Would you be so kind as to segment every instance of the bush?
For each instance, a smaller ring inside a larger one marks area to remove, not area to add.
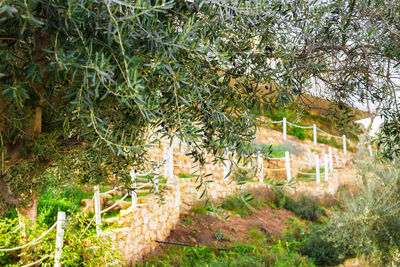
[[[263,208],[265,205],[263,199],[257,197],[253,197],[251,193],[237,193],[239,194],[231,195],[225,198],[221,204],[221,208],[231,211],[241,216],[241,217],[245,217],[250,215],[252,214],[254,210]]]
[[[304,195],[302,195],[299,200],[294,200],[291,198],[287,197],[287,200],[285,201],[284,208],[293,212],[299,217],[303,219],[309,220],[314,222],[319,221],[324,212],[323,210],[317,202],[308,197]]]
[[[330,216],[330,221],[327,225],[330,240],[335,243],[335,246],[345,246],[350,247],[359,255],[364,255],[375,261],[375,266],[387,266],[398,265],[399,258],[400,238],[400,168],[397,164],[390,167],[376,162],[369,162],[362,161],[359,166],[363,184],[355,196],[347,199],[343,206],[344,211],[340,211]]]
[[[303,128],[293,127],[289,127],[288,132],[287,130],[287,134],[294,136],[300,140],[305,140],[307,136],[304,129]]]
[[[274,200],[269,203],[272,208],[278,208],[276,209],[284,208],[288,210],[293,212],[297,217],[308,220],[315,222],[319,221],[322,215],[326,215],[324,211],[316,201],[305,195],[301,195],[299,199],[297,200],[294,199],[282,192],[278,191],[279,192],[275,192],[276,196]]]
[[[349,247],[343,246],[338,246],[333,242],[327,240],[327,236],[328,232],[324,226],[314,226],[310,228],[311,232],[309,236],[305,241],[303,245],[300,250],[301,253],[307,255],[312,258],[317,265],[328,266],[334,266],[338,265],[342,263],[347,259],[355,256],[353,251]]]

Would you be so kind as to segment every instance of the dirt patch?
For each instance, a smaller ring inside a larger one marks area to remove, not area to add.
[[[194,245],[220,246],[223,244],[227,244],[235,242],[246,242],[246,238],[248,238],[248,233],[251,229],[255,228],[272,236],[277,236],[287,228],[286,222],[288,221],[288,217],[292,217],[296,216],[292,212],[285,210],[275,210],[268,206],[248,217],[242,218],[238,216],[231,216],[225,220],[220,220],[213,215],[197,214],[192,213],[181,216],[180,224],[172,230],[170,235],[167,240],[170,242],[176,242]]]

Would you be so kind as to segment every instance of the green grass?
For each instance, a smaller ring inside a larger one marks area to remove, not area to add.
[[[237,214],[242,217],[246,217],[254,213],[255,211],[265,207],[265,205],[264,200],[258,197],[255,197],[250,194],[252,193],[239,193],[232,195],[228,196],[223,200],[221,204],[221,208],[228,210],[233,214]]]
[[[306,266],[311,267],[315,266],[312,261],[306,257],[303,257],[295,251],[289,251],[281,245],[276,245],[267,249],[256,245],[245,243],[236,243],[227,250],[220,250],[210,247],[202,246],[202,245],[191,247],[173,247],[166,249],[161,256],[148,259],[142,264],[137,264],[136,266],[190,266],[198,267],[202,266],[217,267],[245,267],[250,266],[254,267],[275,266],[291,266]]]
[[[207,209],[209,208],[203,205],[198,204],[194,206],[189,210],[189,211],[196,214],[208,214],[209,210]]]

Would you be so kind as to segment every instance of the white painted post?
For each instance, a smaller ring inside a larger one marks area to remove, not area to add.
[[[328,178],[329,172],[329,168],[328,159],[328,155],[324,153],[324,166],[325,172],[324,170],[325,174],[325,181],[328,181],[329,177]]]
[[[263,172],[264,174],[263,167],[263,157],[262,159],[260,151],[258,151],[257,156],[258,166],[259,182],[262,183],[263,183]]]
[[[329,147],[329,171],[333,171],[333,156],[332,147]]]
[[[101,231],[101,215],[100,198],[100,194],[99,185],[97,185],[94,187],[95,191],[95,196],[94,194],[95,200],[95,213],[96,229],[97,235],[100,236],[102,232]]]
[[[368,147],[370,158],[373,158],[373,154],[371,145],[368,145]]]
[[[317,129],[316,124],[313,124],[313,137],[314,145],[317,145]]]
[[[66,218],[66,216],[65,212],[59,211],[57,217],[57,223],[56,242],[56,246],[54,262],[54,267],[61,267],[61,265],[60,261],[62,254],[63,243],[64,231],[64,226]]]
[[[132,187],[133,189],[131,193],[132,201],[132,206],[133,208],[137,207],[137,198],[136,187],[137,189],[136,182],[136,172],[133,168],[130,172],[131,179],[132,183]]]
[[[316,182],[319,183],[320,183],[320,168],[319,157],[317,153],[315,156],[315,160],[316,176]]]
[[[283,140],[287,141],[285,140],[287,140],[287,122],[285,116],[283,119]]]
[[[288,151],[286,151],[285,153],[286,167],[287,179],[289,182],[292,178],[291,177],[291,172],[290,159],[290,155]]]
[[[226,148],[225,151],[224,159],[225,157],[224,164],[224,171],[223,173],[224,177],[224,181],[227,181],[228,180],[228,176],[230,169],[229,152]]]
[[[346,139],[346,135],[343,135],[343,152],[345,156],[347,153],[347,148]]]

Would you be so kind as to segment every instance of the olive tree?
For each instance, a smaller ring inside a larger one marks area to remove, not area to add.
[[[196,160],[205,163],[201,152],[205,149],[222,159],[223,148],[234,147],[240,151],[248,146],[256,131],[254,111],[261,106],[269,107],[271,99],[260,90],[259,83],[278,77],[272,67],[270,47],[274,37],[268,26],[273,20],[268,11],[278,7],[264,0],[188,1],[67,0],[1,0],[0,5],[0,137],[1,161],[0,192],[3,205],[17,206],[20,215],[35,219],[38,196],[47,182],[42,174],[53,167],[68,170],[65,177],[78,174],[74,170],[80,169],[87,182],[98,182],[112,172],[122,179],[127,177],[125,167],[128,163],[140,168],[149,142],[165,136],[177,138],[189,145]]]
[[[275,54],[280,54],[279,66],[293,76],[290,84],[298,94],[319,91],[322,96],[332,102],[332,114],[337,116],[337,126],[344,127],[343,123],[351,116],[350,107],[354,107],[356,102],[369,108],[372,117],[384,114],[389,120],[396,117],[399,112],[399,101],[400,53],[400,5],[399,1],[383,0],[360,1],[352,0],[326,1],[309,0],[301,1],[285,1],[281,3],[280,12],[276,13],[272,31],[276,34],[274,46]],[[399,124],[396,118],[393,123]]]

